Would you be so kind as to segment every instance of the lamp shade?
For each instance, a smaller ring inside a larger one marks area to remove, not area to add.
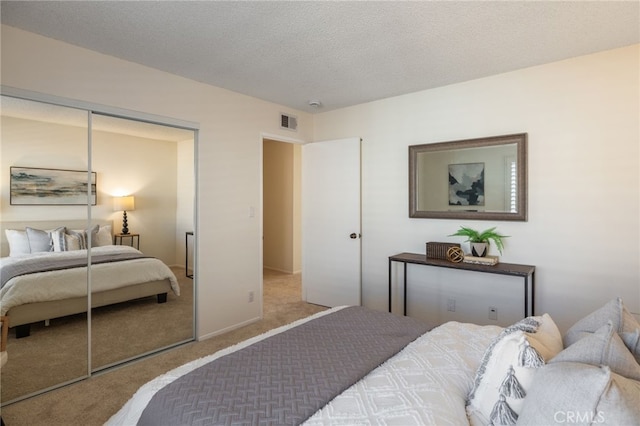
[[[121,197],[114,197],[113,202],[113,211],[134,211],[134,196],[123,196]]]

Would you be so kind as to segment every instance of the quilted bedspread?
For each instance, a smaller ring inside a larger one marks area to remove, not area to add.
[[[138,425],[176,425],[217,424],[250,425],[298,425],[339,394],[428,330],[426,323],[407,317],[400,317],[354,305],[307,322],[220,358],[196,369],[167,385],[155,394],[141,415]]]
[[[290,421],[302,423],[306,426],[333,425],[378,425],[382,424],[415,425],[453,425],[468,424],[465,407],[466,398],[473,384],[473,378],[485,350],[502,328],[495,326],[484,326],[455,322],[448,322],[420,336],[390,358],[322,406],[308,419],[297,418]],[[136,424],[156,393],[172,382],[202,366],[288,330],[344,309],[340,307],[331,309],[256,337],[203,358],[190,362],[154,379],[141,387],[131,399],[107,422],[107,426]],[[250,422],[226,420],[211,421],[207,424],[260,424],[257,417]],[[352,358],[357,358],[360,353],[355,351],[350,354]],[[350,346],[345,340],[336,343]],[[282,402],[286,401],[286,395],[282,395]],[[273,424],[285,424],[274,420]],[[355,329],[355,325],[344,324]],[[391,314],[379,313],[385,317]],[[186,421],[173,424],[186,424]]]

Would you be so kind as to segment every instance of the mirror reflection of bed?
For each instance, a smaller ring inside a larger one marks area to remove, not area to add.
[[[66,381],[87,375],[87,259],[88,249],[74,252],[58,252],[38,253],[3,259],[3,276],[9,288],[4,293],[2,311],[13,321],[8,346],[12,361],[2,369],[2,399],[6,401]],[[96,371],[129,359],[192,338],[193,301],[192,279],[187,278],[182,268],[170,268],[156,258],[145,258],[143,253],[129,246],[113,245],[112,226],[110,222],[100,221],[94,225],[104,234],[94,238],[106,245],[91,248],[92,265],[89,273],[93,290],[91,324],[91,368]],[[31,232],[64,228],[80,230],[87,222],[75,221],[68,224],[53,222],[2,222],[2,236],[11,235],[14,241],[19,232],[29,227]],[[10,265],[18,265],[22,272],[34,272],[14,277]],[[51,301],[37,301],[45,297],[39,287],[44,287]],[[68,265],[68,269],[47,270],[55,267],[59,265]],[[70,297],[52,290],[57,285]],[[8,249],[6,239],[3,239],[3,255]],[[83,296],[73,293],[82,287]],[[69,285],[73,280],[79,281],[78,285]],[[41,273],[32,268],[44,268]],[[69,259],[81,259],[77,263]]]
[[[95,287],[99,280],[98,265],[91,265],[90,273],[84,272],[84,292],[74,303],[54,301],[34,306],[26,320],[13,322],[8,341],[9,362],[2,368],[0,401],[3,405],[68,383],[85,379],[93,373],[150,353],[194,340],[194,279],[185,275],[185,232],[194,231],[195,174],[194,170],[195,132],[191,130],[94,113],[78,109],[2,96],[0,178],[2,257],[8,256],[6,229],[25,229],[26,225],[39,230],[52,230],[62,226],[72,230],[87,230],[91,225],[111,226],[109,240],[112,246],[128,246],[127,239],[114,241],[113,236],[122,232],[123,213],[114,209],[113,199],[119,195],[135,195],[135,210],[128,214],[128,230],[139,235],[139,248],[143,255],[155,258],[176,277],[181,296],[174,293],[166,278],[150,278],[123,290],[111,289],[100,295],[92,294],[93,307],[90,318],[87,312],[86,287],[88,280]],[[83,171],[91,171],[96,177],[96,202],[65,205],[43,202],[27,205],[16,203],[10,196],[10,171],[11,167]],[[28,337],[16,338],[16,326],[28,324]],[[114,282],[138,273],[128,269],[122,273],[112,273]],[[158,304],[158,294],[165,294],[167,302]],[[91,115],[91,132],[87,119]]]

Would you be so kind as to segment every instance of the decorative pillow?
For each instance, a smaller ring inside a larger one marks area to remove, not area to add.
[[[638,424],[640,417],[640,382],[613,373],[609,367],[570,362],[553,362],[538,370],[518,420],[518,425],[533,426],[559,424],[630,425]]]
[[[86,235],[84,231],[67,230],[65,234],[65,244],[64,251],[80,250],[86,248],[86,242],[85,237]]]
[[[640,325],[629,311],[625,307],[621,298],[617,298],[610,301],[602,307],[588,315],[574,324],[565,334],[563,338],[564,346],[567,347],[576,342],[589,333],[593,333],[609,321],[612,321],[614,327],[617,333],[633,332],[640,328]]]
[[[51,238],[53,247],[53,251],[56,252],[66,251],[66,227],[60,227],[51,231]]]
[[[53,251],[53,246],[50,232],[42,230],[35,229],[30,227],[26,227],[26,233],[29,241],[30,251],[32,253],[44,252],[48,252]]]
[[[99,227],[95,241],[97,246],[105,246],[113,244],[112,229],[111,225],[107,225]]]
[[[31,253],[29,242],[26,231],[22,230],[18,230],[6,229],[5,232],[9,246],[10,251],[9,254],[10,257],[14,257]]]
[[[620,336],[627,347],[634,356],[637,362],[640,363],[640,329],[636,329],[634,332],[626,332],[620,333]]]
[[[514,425],[522,408],[524,399],[538,369],[563,349],[562,337],[555,323],[547,313],[542,316],[529,317],[503,330],[486,351],[476,374],[475,382],[467,403],[467,412],[472,426],[492,424]]]
[[[99,225],[94,225],[93,227],[89,228],[85,231],[85,237],[86,247],[84,248],[88,248],[90,241],[92,247],[98,247],[98,242],[97,244],[98,239]]]
[[[595,332],[581,339],[564,350],[551,360],[550,364],[558,362],[578,362],[596,366],[605,365],[609,367],[612,372],[631,379],[640,381],[640,366],[619,335],[617,334],[612,322],[610,320],[608,324],[602,327]]]

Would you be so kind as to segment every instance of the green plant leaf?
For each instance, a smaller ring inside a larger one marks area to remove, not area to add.
[[[481,232],[468,227],[461,226],[459,230],[448,236],[462,236],[467,237],[467,241],[474,243],[484,242],[490,245],[492,240],[501,254],[502,254],[504,247],[502,239],[510,236],[500,234],[496,231],[496,227],[489,228]]]

